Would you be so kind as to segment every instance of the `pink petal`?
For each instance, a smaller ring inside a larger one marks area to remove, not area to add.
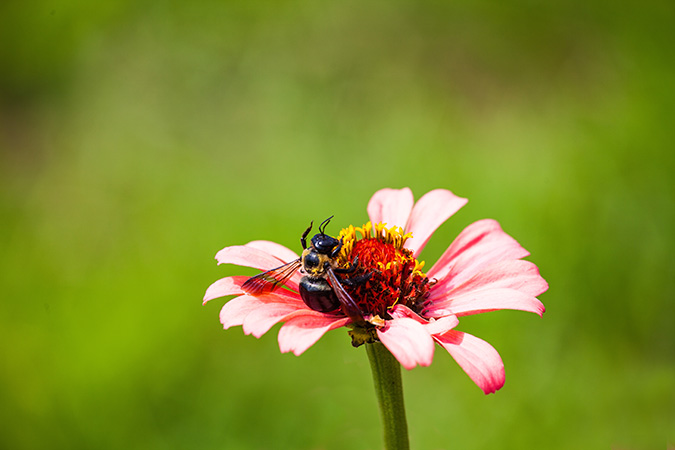
[[[269,270],[273,268],[278,267],[284,263],[278,258],[262,250],[253,247],[245,246],[232,246],[224,248],[217,253],[215,257],[219,264],[233,264],[241,266],[250,267],[262,270]]]
[[[370,220],[373,224],[381,222],[388,224],[388,226],[397,226],[405,228],[407,222],[414,203],[413,194],[409,188],[395,189],[386,188],[378,191],[373,195],[368,204],[367,210]]]
[[[292,351],[297,357],[301,354],[315,343],[328,331],[345,325],[350,322],[350,318],[343,318],[336,316],[331,316],[311,310],[301,310],[292,314],[281,328],[278,337],[280,349],[282,353]]]
[[[284,290],[279,290],[279,292],[272,293],[255,296],[243,295],[227,302],[223,307],[220,314],[221,322],[225,326],[224,318],[229,323],[225,328],[238,325],[242,325],[246,315],[255,309],[267,307],[272,304],[281,304],[288,305],[296,309],[304,309],[306,307],[300,298],[299,294]]]
[[[437,334],[441,334],[457,326],[459,322],[456,316],[448,314],[437,318],[433,317],[430,319],[423,318],[406,306],[397,303],[389,312],[392,318],[411,318],[424,326],[427,333],[431,335]]]
[[[271,293],[261,294],[254,297],[262,303],[267,304],[279,303],[295,305],[299,309],[306,307],[299,294],[295,292],[290,291],[286,289],[280,288]]]
[[[234,246],[226,247],[219,251],[215,257],[219,264],[233,264],[241,266],[256,268],[265,271],[273,269],[284,264],[284,261],[260,249],[254,247],[248,246]],[[298,270],[286,283],[287,287],[297,290],[299,281],[302,276]]]
[[[296,305],[288,303],[269,303],[252,311],[243,319],[243,330],[246,335],[251,334],[257,338],[259,338],[268,331],[273,326],[278,323],[283,321],[290,314],[301,309]],[[306,308],[303,303],[302,307]]]
[[[540,276],[538,267],[529,261],[519,260],[510,260],[493,264],[484,269],[465,282],[458,286],[450,288],[451,283],[438,283],[431,288],[430,299],[442,297],[455,297],[473,291],[500,288],[514,289],[533,296],[539,295],[548,289],[548,283]]]
[[[281,264],[293,261],[299,258],[298,254],[283,245],[271,241],[261,240],[256,240],[245,244],[245,246],[261,250],[268,254],[278,258]]]
[[[203,299],[203,304],[213,299],[230,295],[242,295],[241,285],[250,277],[242,276],[231,276],[233,277],[228,277],[218,280],[208,287]]]
[[[504,232],[496,221],[489,219],[485,219],[476,222],[465,228],[428,272],[428,277],[437,279],[441,283],[451,283],[450,287],[458,285],[467,280],[484,268],[494,263],[507,260],[515,260],[528,256],[529,252],[520,246],[517,241]]]
[[[390,316],[394,318],[411,318],[423,324],[427,322],[426,320],[422,318],[408,307],[402,304],[397,304],[393,307],[389,311]]]
[[[220,319],[225,329],[242,324],[245,334],[252,334],[258,338],[268,331],[273,325],[283,320],[290,314],[300,310],[308,309],[295,293],[288,292],[288,294],[271,293],[255,297],[246,295],[235,298],[224,305],[220,313]]]
[[[458,318],[454,315],[445,315],[435,320],[431,319],[425,327],[427,332],[431,335],[442,334],[456,327],[459,323]]]
[[[536,298],[523,292],[512,289],[500,288],[468,292],[457,297],[436,300],[426,307],[425,315],[432,317],[446,316],[450,314],[460,316],[469,315],[504,309],[520,310],[534,313],[542,316],[545,311],[544,305]]]
[[[378,337],[382,343],[396,358],[400,362],[402,366],[409,370],[414,368],[416,365],[427,366],[431,364],[433,358],[434,348],[433,340],[423,325],[414,319],[410,318],[395,318],[397,319],[388,320],[386,328],[377,330]]]
[[[233,326],[242,325],[247,315],[264,304],[255,297],[243,295],[226,303],[222,308],[220,312],[220,320],[225,330]]]
[[[442,189],[436,189],[427,193],[415,204],[405,229],[406,232],[412,232],[412,237],[406,243],[406,247],[412,250],[416,258],[436,229],[468,202],[468,200],[457,196],[448,190]]]
[[[502,387],[505,381],[504,365],[499,354],[489,343],[469,334],[454,330],[452,330],[442,335],[433,337],[439,344],[446,349],[473,381],[487,394],[495,392]]]

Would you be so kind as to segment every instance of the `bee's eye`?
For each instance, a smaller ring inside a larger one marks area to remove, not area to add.
[[[318,267],[320,263],[320,259],[318,255],[315,253],[308,253],[305,257],[303,261],[303,263],[305,267],[310,268]]]

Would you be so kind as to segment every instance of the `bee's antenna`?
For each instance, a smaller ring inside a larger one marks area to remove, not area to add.
[[[330,221],[334,216],[332,215],[324,221],[323,221],[319,227],[319,230],[321,234],[325,234],[325,228]]]

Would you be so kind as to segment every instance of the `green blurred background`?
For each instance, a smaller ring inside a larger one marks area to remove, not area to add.
[[[0,447],[8,449],[269,449],[380,449],[379,418],[364,348],[352,349],[345,330],[333,331],[300,357],[279,353],[275,328],[258,341],[237,328],[223,332],[217,317],[225,298],[200,306],[205,288],[219,277],[255,271],[216,265],[213,257],[220,248],[257,239],[272,239],[295,249],[308,222],[336,214],[330,230],[367,221],[366,203],[377,188],[410,186],[418,197],[433,188],[447,188],[471,201],[435,234],[422,256],[430,265],[466,224],[491,217],[527,248],[551,287],[541,298],[548,310],[543,317],[507,310],[463,319],[459,327],[491,342],[504,358],[508,381],[496,395],[485,396],[439,347],[433,366],[403,373],[412,447],[419,449],[652,449],[675,444],[675,130],[675,6],[674,2],[528,1],[257,2],[35,1],[4,0],[0,5],[0,278],[2,293],[0,308]]]

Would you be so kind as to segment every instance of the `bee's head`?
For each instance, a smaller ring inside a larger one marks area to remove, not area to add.
[[[325,226],[329,223],[333,216],[331,216],[323,222],[319,227],[320,233],[314,235],[311,240],[312,245],[318,253],[327,254],[331,253],[336,246],[339,245],[340,241],[332,236],[325,234]]]

